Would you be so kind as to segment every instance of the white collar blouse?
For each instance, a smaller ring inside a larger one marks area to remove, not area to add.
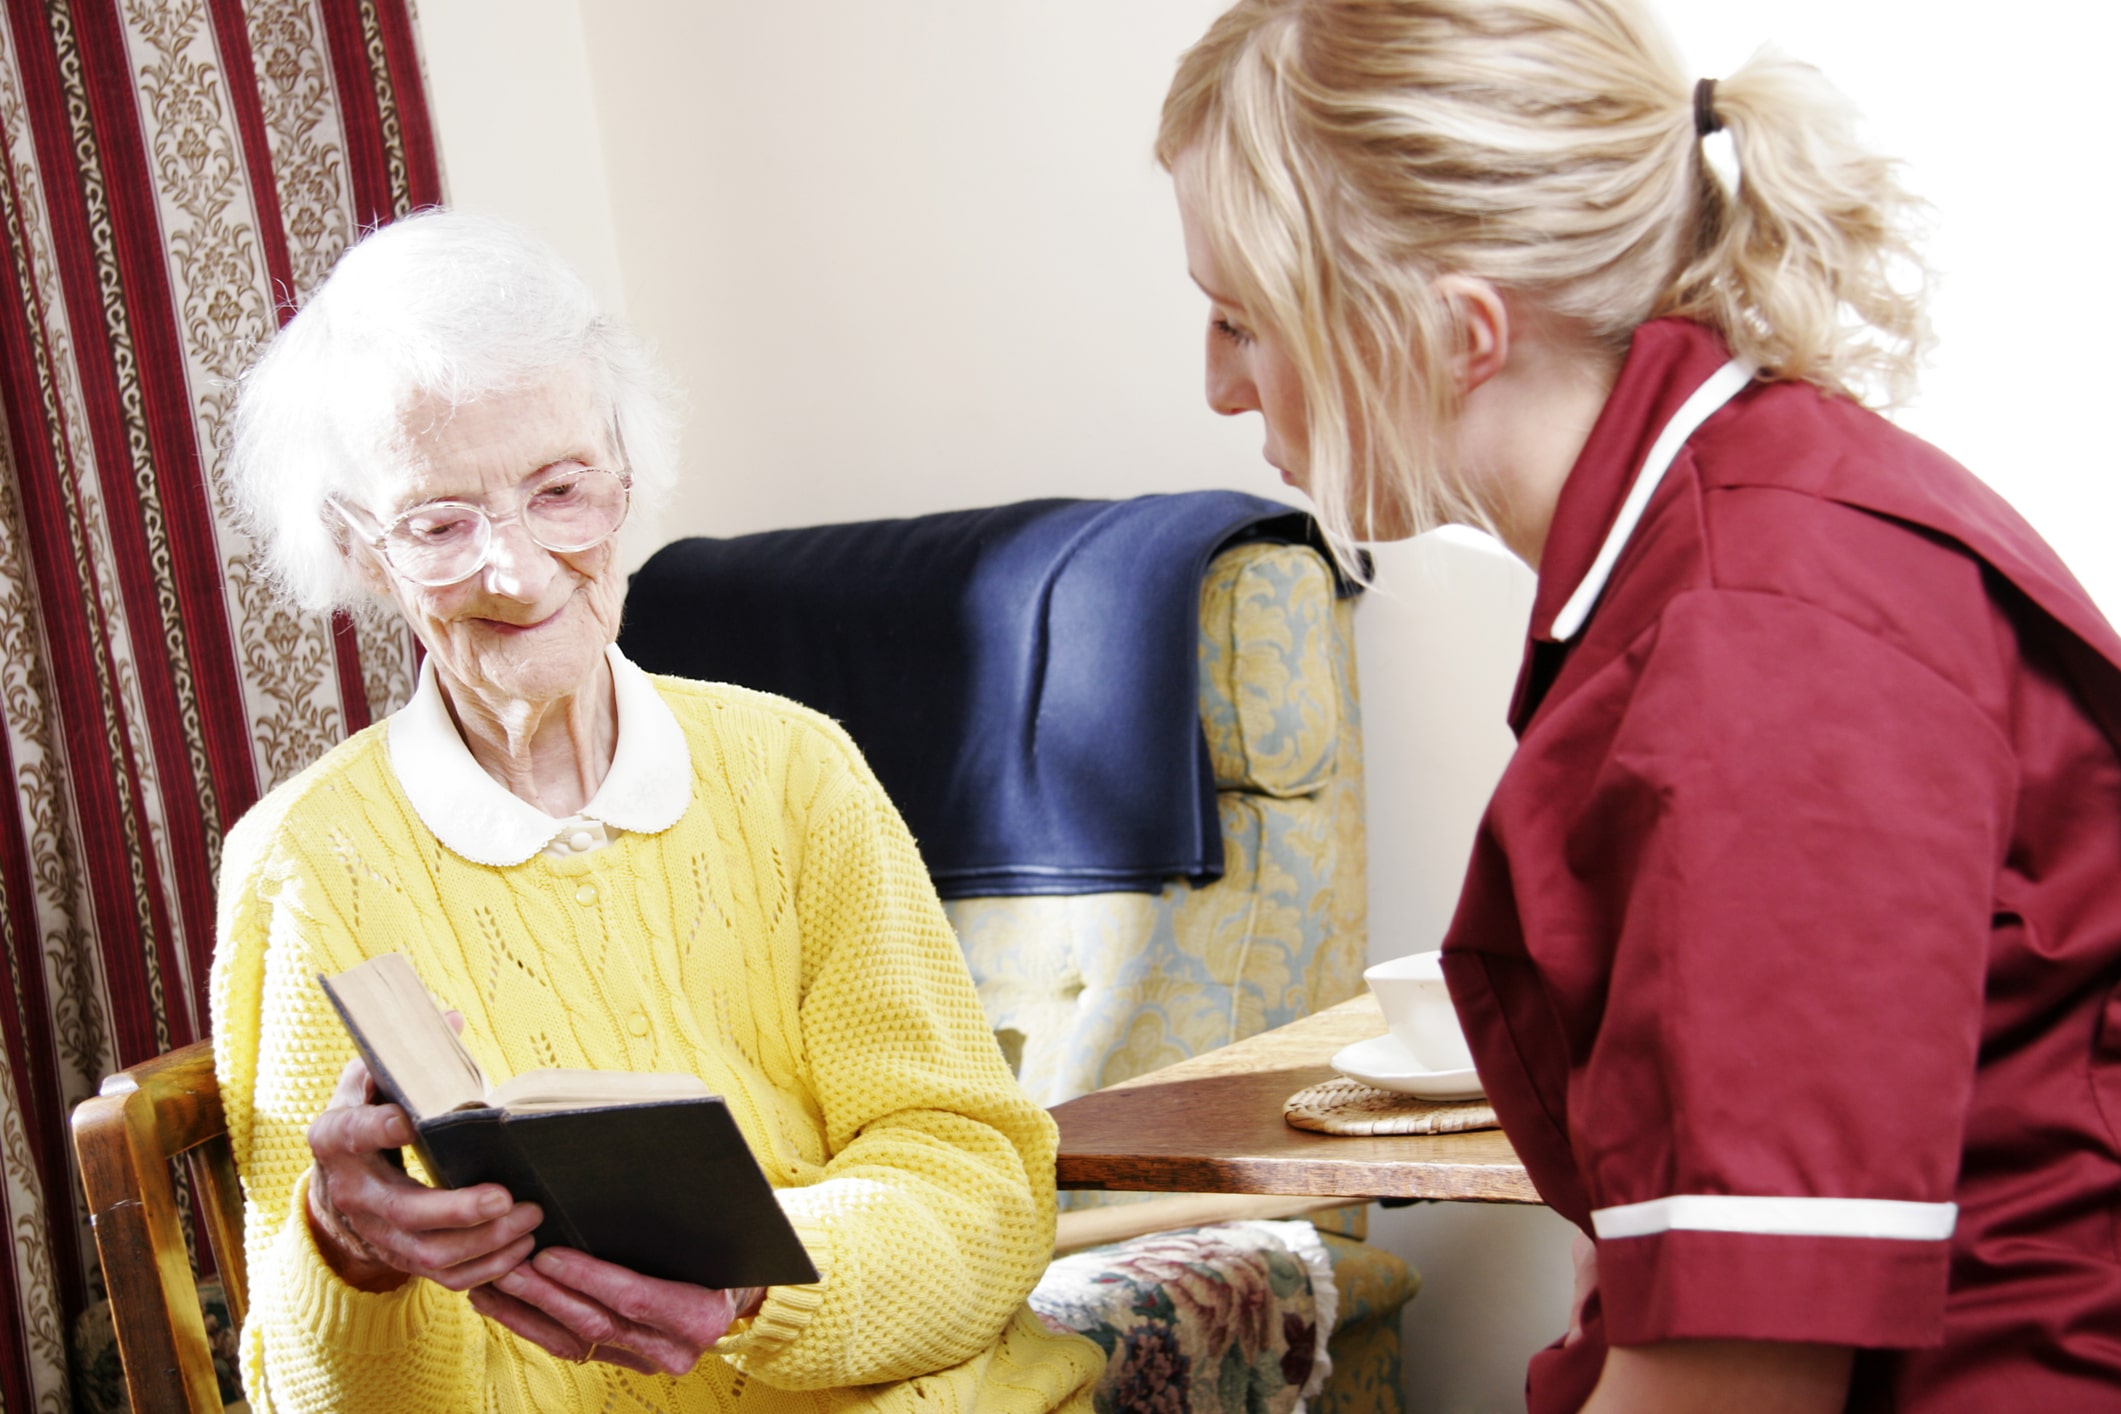
[[[617,720],[617,741],[611,767],[592,799],[574,816],[556,818],[508,791],[478,764],[450,716],[432,659],[423,662],[416,691],[407,705],[387,720],[390,764],[418,817],[448,849],[471,862],[500,867],[518,865],[542,853],[564,859],[610,844],[620,832],[658,833],[676,823],[690,802],[692,773],[689,749],[679,723],[646,674],[612,645],[605,650],[613,681]]]

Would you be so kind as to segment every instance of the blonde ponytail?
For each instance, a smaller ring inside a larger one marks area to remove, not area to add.
[[[1573,323],[1618,355],[1642,322],[1675,314],[1711,325],[1768,377],[1806,380],[1840,394],[1903,396],[1929,337],[1920,302],[1925,274],[1909,235],[1916,204],[1896,184],[1893,165],[1857,145],[1848,106],[1814,70],[1765,53],[1714,87],[1712,109],[1737,151],[1737,190],[1728,192],[1706,162],[1696,124],[1695,81],[1639,0],[1239,0],[1182,59],[1165,105],[1156,152],[1178,174],[1246,313],[1289,351],[1303,384],[1311,431],[1310,491],[1331,534],[1389,519],[1417,527],[1483,519],[1478,496],[1445,465],[1439,440],[1459,411],[1448,380],[1428,376],[1454,344],[1454,314],[1434,290],[1440,274],[1476,275]]]
[[[1923,303],[1928,275],[1912,240],[1921,205],[1897,184],[1894,163],[1865,149],[1856,140],[1854,110],[1815,68],[1764,50],[1713,89],[1713,118],[1730,137],[1738,161],[1735,193],[1708,171],[1700,187],[1701,216],[1695,254],[1678,273],[1654,313],[1690,318],[1717,328],[1733,350],[1779,378],[1806,381],[1837,392],[1891,403],[1907,398],[1931,336]]]

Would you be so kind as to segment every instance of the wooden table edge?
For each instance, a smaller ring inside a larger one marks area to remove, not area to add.
[[[1062,1135],[1056,1168],[1059,1188],[1076,1191],[1242,1193],[1370,1199],[1467,1201],[1537,1205],[1543,1201],[1499,1130],[1454,1135],[1342,1138],[1308,1134],[1286,1129],[1274,1101],[1333,1074],[1320,1060],[1348,1042],[1384,1033],[1383,1019],[1367,994],[1279,1028],[1171,1065],[1051,1108]],[[1147,1099],[1143,1091],[1228,1094],[1248,1088],[1242,1111],[1248,1117],[1257,1107],[1262,1119],[1241,1121],[1257,1140],[1240,1148],[1190,1152],[1182,1142],[1149,1154],[1099,1137],[1112,1126],[1112,1117]],[[1068,1151],[1070,1128],[1089,1133],[1075,1152]],[[1285,1145],[1300,1152],[1269,1152]]]

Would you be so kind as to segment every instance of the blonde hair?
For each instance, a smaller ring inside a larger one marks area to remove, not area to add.
[[[1858,146],[1851,108],[1815,69],[1765,51],[1713,88],[1713,114],[1734,142],[1741,177],[1729,192],[1703,157],[1693,81],[1647,10],[1632,0],[1239,0],[1182,59],[1164,107],[1156,154],[1177,175],[1245,314],[1281,342],[1302,381],[1310,427],[1310,492],[1336,544],[1365,524],[1489,523],[1479,496],[1444,464],[1439,441],[1459,410],[1451,380],[1429,376],[1455,347],[1455,313],[1433,284],[1443,274],[1477,276],[1577,325],[1617,356],[1642,322],[1677,315],[1709,325],[1766,377],[1808,381],[1838,394],[1904,396],[1929,339],[1921,296],[1926,274],[1909,236],[1919,205],[1896,185],[1894,165]]]

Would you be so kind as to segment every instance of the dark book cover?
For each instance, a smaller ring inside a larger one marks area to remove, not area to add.
[[[569,1246],[652,1277],[723,1289],[811,1283],[820,1279],[726,1105],[718,1096],[523,1112],[486,1107],[419,1116],[329,985],[321,979],[383,1094],[406,1110],[416,1129],[415,1149],[437,1183],[454,1189],[491,1181],[543,1209],[544,1219],[534,1234],[538,1247]]]
[[[569,1246],[653,1277],[721,1288],[811,1283],[820,1279],[721,1098],[516,1113],[486,1107],[415,1121],[421,1155],[436,1180],[452,1188],[498,1182],[519,1201],[537,1202],[546,1215],[535,1236],[539,1246]]]

